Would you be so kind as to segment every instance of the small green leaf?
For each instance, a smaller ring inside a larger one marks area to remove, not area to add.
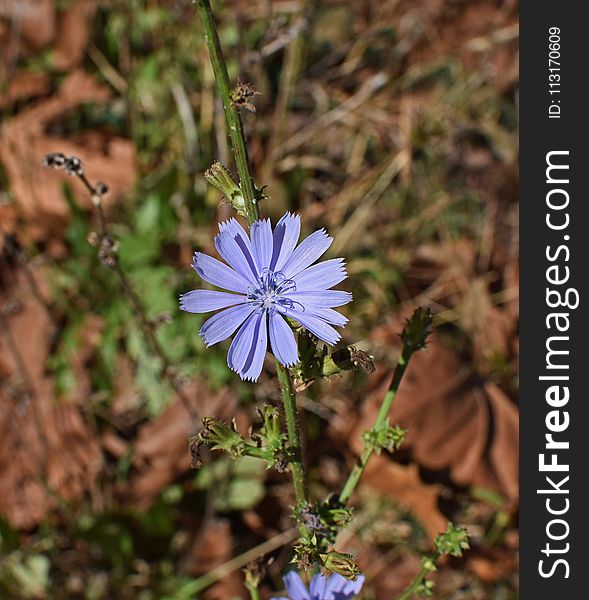
[[[257,479],[235,479],[229,483],[225,493],[217,498],[216,505],[217,510],[222,511],[228,511],[233,510],[242,511],[253,507],[261,501],[265,494],[265,490],[262,482]]]

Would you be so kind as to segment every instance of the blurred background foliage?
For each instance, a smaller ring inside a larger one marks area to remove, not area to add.
[[[224,122],[195,6],[184,0],[8,0],[0,4],[0,320],[0,594],[3,598],[246,599],[240,570],[225,573],[204,592],[201,576],[258,544],[270,544],[262,597],[281,587],[280,574],[289,561],[287,538],[274,547],[272,540],[293,526],[288,517],[293,500],[287,476],[267,471],[253,459],[210,458],[200,472],[191,471],[186,441],[198,428],[196,416],[236,417],[241,431],[259,422],[255,404],[279,401],[270,362],[258,385],[243,384],[226,366],[226,343],[206,350],[197,333],[203,317],[179,313],[177,295],[201,284],[189,267],[195,249],[214,254],[212,239],[218,222],[231,216],[230,206],[204,180],[203,173],[216,158],[232,169]],[[473,549],[463,560],[447,563],[436,577],[436,598],[505,600],[517,597],[517,298],[517,126],[518,42],[517,3],[511,0],[256,0],[213,3],[232,79],[252,83],[259,93],[242,113],[257,186],[267,186],[262,212],[275,220],[288,210],[302,213],[305,233],[324,225],[335,238],[330,256],[346,256],[354,302],[345,309],[350,321],[342,340],[374,354],[378,370],[372,375],[357,373],[316,383],[300,394],[313,496],[320,499],[340,486],[376,410],[397,355],[402,321],[416,305],[430,305],[436,313],[437,332],[428,351],[411,368],[392,416],[410,431],[407,445],[396,457],[379,456],[357,496],[354,525],[343,533],[339,545],[354,553],[369,579],[362,598],[392,598],[420,570],[416,550],[425,549],[448,517],[470,528]],[[117,240],[121,267],[141,304],[139,313],[113,271],[102,264],[89,240],[98,228],[97,216],[80,181],[42,168],[42,157],[51,151],[80,156],[89,179],[110,185],[106,206],[109,233]],[[146,322],[166,356],[154,352]]]

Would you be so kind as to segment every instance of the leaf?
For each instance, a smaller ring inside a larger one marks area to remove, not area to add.
[[[48,558],[44,555],[33,555],[25,558],[13,564],[9,564],[8,568],[12,575],[16,581],[20,594],[25,598],[35,598],[44,597],[49,583],[49,575],[50,563]]]
[[[249,478],[245,479],[239,478],[235,478],[230,481],[224,493],[216,498],[215,503],[216,509],[221,512],[226,512],[234,510],[241,511],[252,508],[261,501],[265,494],[264,484],[262,480],[257,478]],[[258,461],[261,465],[261,461]]]
[[[143,203],[135,213],[135,223],[138,233],[143,234],[153,233],[159,229],[161,214],[161,205],[159,195],[152,193],[147,196],[147,197]]]
[[[149,264],[156,260],[160,253],[160,247],[156,235],[152,232],[142,234],[131,234],[121,235],[118,240],[119,244],[119,255],[122,266],[126,269],[130,269],[137,266]]]
[[[188,450],[188,438],[195,432],[196,424],[190,420],[185,407],[177,398],[173,398],[169,406],[152,421],[141,426],[131,448],[132,464],[129,480],[120,499],[122,505],[143,509],[150,506],[164,489],[179,477],[190,471],[190,456]],[[237,406],[235,394],[228,387],[213,393],[209,391],[202,380],[196,379],[184,388],[184,392],[195,410],[204,415],[216,414],[223,419],[233,418]],[[247,430],[248,421],[241,425]]]
[[[396,499],[399,503],[408,508],[423,525],[429,536],[432,539],[446,528],[447,520],[441,513],[438,507],[438,500],[441,486],[425,484],[421,479],[417,465],[404,466],[394,462],[382,455],[372,457],[365,471],[363,482],[368,485]]]
[[[202,489],[214,489],[215,508],[221,512],[228,512],[234,510],[243,511],[256,505],[264,496],[264,487],[263,483],[266,471],[264,462],[258,459],[246,456],[235,459],[226,456],[222,456],[200,470],[197,475],[196,480],[197,486]]]
[[[98,84],[91,75],[82,70],[74,70],[65,77],[54,95],[29,106],[3,124],[3,134],[0,139],[0,158],[9,179],[11,192],[18,204],[21,218],[26,219],[29,233],[33,239],[44,238],[48,232],[62,232],[69,215],[68,207],[63,195],[63,182],[68,181],[77,197],[84,199],[84,207],[91,208],[86,189],[80,181],[69,178],[64,172],[39,168],[46,154],[58,151],[79,157],[82,161],[91,180],[108,182],[110,193],[104,198],[107,207],[134,183],[136,171],[135,150],[133,142],[97,129],[87,132],[75,139],[70,136],[48,136],[46,129],[49,124],[79,110],[86,103],[105,105],[110,101],[111,93],[107,86]],[[27,170],[22,165],[31,165]]]
[[[1,386],[0,399],[6,410],[0,412],[0,478],[3,484],[0,499],[0,513],[7,518],[13,527],[27,529],[35,527],[64,501],[76,501],[95,488],[96,479],[102,467],[100,448],[96,434],[85,418],[82,406],[86,406],[90,384],[87,372],[81,365],[93,354],[95,346],[100,340],[100,324],[89,315],[85,322],[89,329],[80,328],[80,334],[89,334],[89,338],[78,340],[74,358],[83,362],[70,364],[76,380],[68,401],[56,400],[54,393],[54,380],[47,375],[46,364],[51,351],[53,326],[42,306],[30,295],[23,295],[19,312],[8,317],[8,325],[20,354],[25,357],[34,392],[29,400],[21,394],[9,394],[9,386]],[[19,380],[8,348],[3,343],[0,347],[0,372],[15,383]],[[42,292],[47,287],[42,273],[39,269],[35,274]],[[18,284],[24,288],[26,280],[20,271],[15,276]],[[0,303],[6,302],[5,289],[0,291]],[[65,341],[73,345],[73,337]]]

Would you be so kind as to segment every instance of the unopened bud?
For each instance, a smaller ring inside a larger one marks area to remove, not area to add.
[[[247,587],[249,591],[257,590],[263,577],[265,574],[265,570],[261,560],[259,559],[249,563],[243,570],[246,588]]]
[[[63,167],[66,173],[71,176],[83,176],[84,172],[81,160],[79,158],[74,156],[69,156],[71,157],[66,157]]]
[[[235,420],[229,426],[219,419],[215,417],[206,417],[202,419],[203,428],[199,435],[201,442],[214,450],[224,450],[230,453],[234,457],[238,457],[243,455],[245,447],[245,441],[236,429]]]
[[[247,216],[245,200],[238,184],[236,183],[227,169],[222,163],[215,161],[211,166],[204,174],[206,181],[212,185],[224,195],[239,215],[243,216]]]
[[[407,431],[398,426],[390,426],[387,418],[385,422],[375,426],[370,430],[364,432],[363,437],[364,442],[376,452],[380,454],[381,450],[385,449],[392,452],[400,447],[404,441]]]
[[[108,185],[102,182],[98,182],[95,186],[95,193],[100,196],[107,194],[109,190]]]
[[[469,548],[468,534],[466,530],[460,527],[455,526],[449,521],[446,532],[439,534],[436,538],[434,542],[437,552],[441,555],[446,555],[448,554],[457,557],[462,556],[464,550]]]
[[[422,558],[421,563],[422,568],[426,571],[431,572],[435,572],[437,569],[434,558],[430,556],[426,556]]]
[[[430,334],[433,316],[429,308],[420,307],[416,309],[411,318],[406,320],[406,324],[401,334],[402,340],[406,348],[412,352],[420,349],[426,347],[427,337]]]

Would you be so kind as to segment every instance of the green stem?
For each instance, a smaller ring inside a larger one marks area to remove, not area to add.
[[[261,597],[258,589],[251,586],[248,586],[247,585],[251,600],[261,600]]]
[[[413,581],[409,585],[396,600],[410,600],[415,593],[416,593],[423,582],[428,573],[432,572],[424,567],[422,567],[420,571]]]
[[[385,424],[410,358],[414,351],[405,344],[396,366],[392,381],[383,401],[376,419],[373,428],[377,428]],[[374,446],[366,444],[358,460],[354,466],[339,496],[339,500],[341,504],[346,504],[349,500],[359,481],[374,451]]]
[[[198,5],[200,17],[205,30],[205,36],[219,94],[221,98],[224,110],[230,138],[240,181],[241,190],[245,201],[249,224],[260,218],[255,189],[249,166],[248,156],[243,129],[240,116],[232,101],[230,83],[226,64],[222,51],[212,11],[209,0],[198,0]]]
[[[296,395],[293,387],[292,380],[289,370],[276,359],[277,374],[281,389],[284,408],[290,452],[292,453],[290,460],[290,465],[297,504],[301,506],[307,504],[307,496],[306,492],[304,471],[302,459],[302,450],[298,425],[296,401]]]
[[[249,225],[259,218],[259,208],[257,202],[255,189],[250,171],[244,133],[239,114],[232,102],[229,78],[209,0],[198,0],[199,14],[204,27],[211,61],[218,90],[222,100],[236,164],[240,180],[240,186],[245,202]],[[300,438],[297,419],[296,397],[288,369],[282,366],[277,359],[277,373],[282,392],[290,451],[292,455],[290,463],[296,499],[299,506],[307,505],[307,499]],[[307,535],[306,528],[301,527],[301,535]]]
[[[270,460],[272,457],[271,453],[265,448],[260,448],[252,445],[246,444],[244,451],[244,455],[264,460]]]

